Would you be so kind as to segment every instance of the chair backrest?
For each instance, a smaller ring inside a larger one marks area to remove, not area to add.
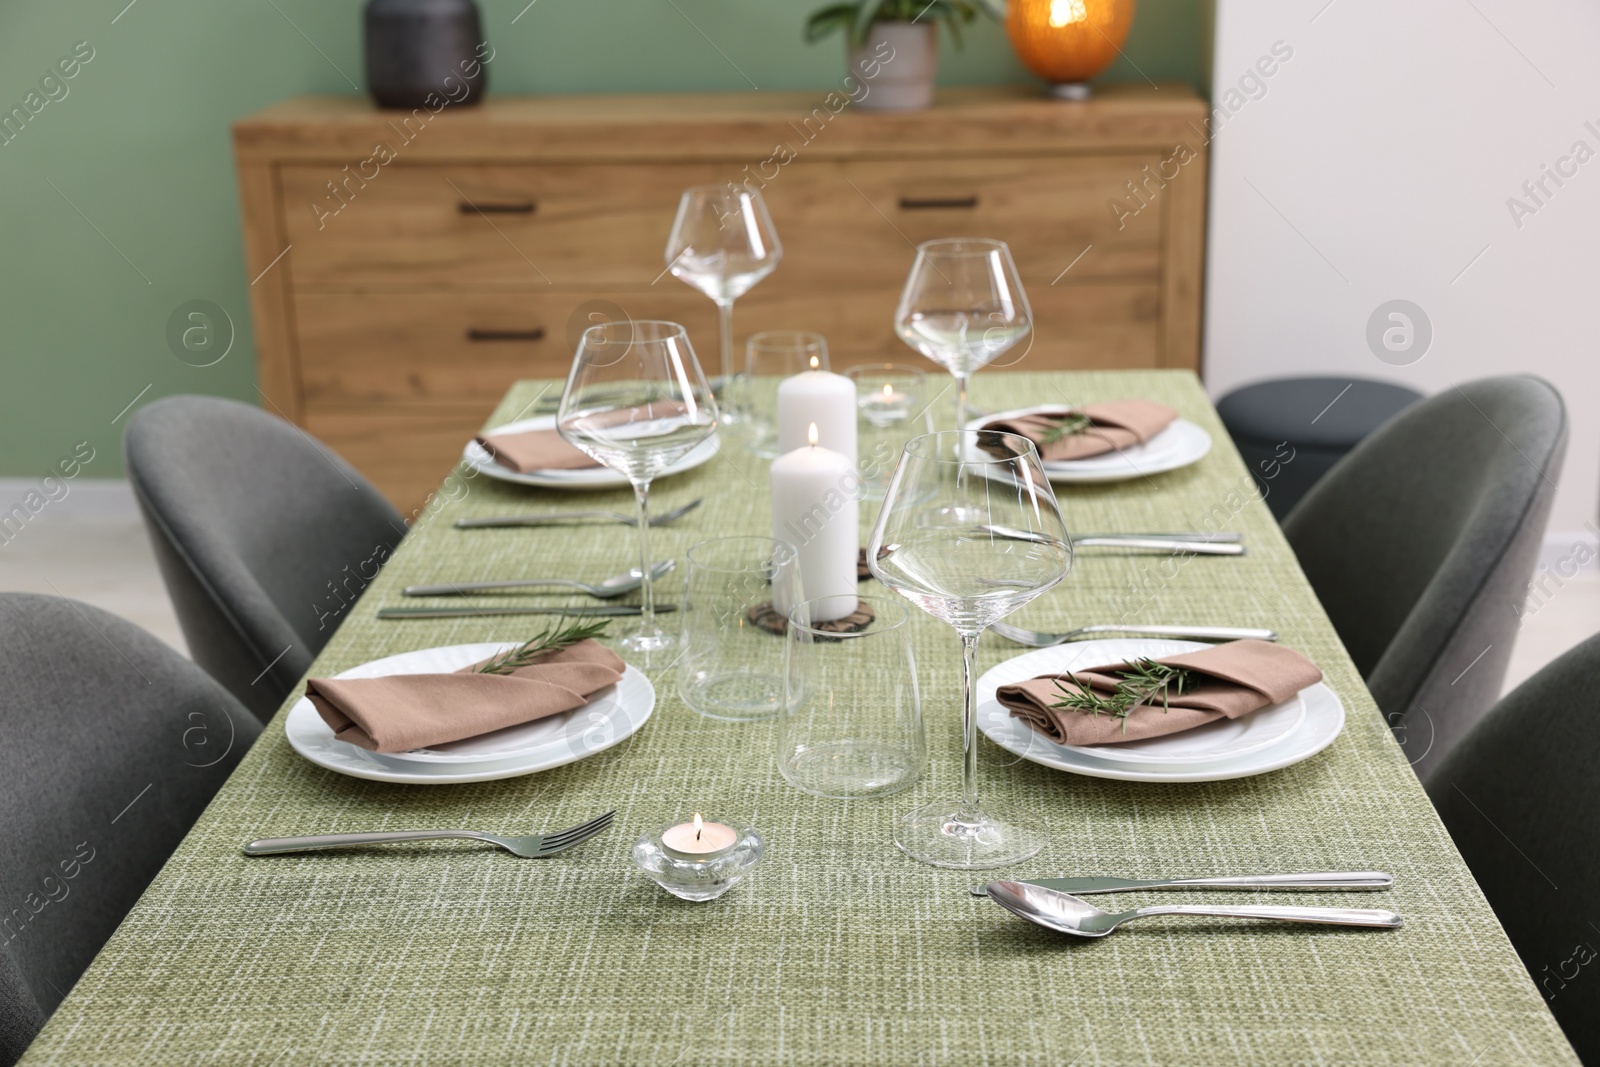
[[[177,396],[150,403],[130,418],[125,437],[126,466],[192,657],[265,721],[270,718],[407,530],[403,519],[358,472],[299,428],[251,406],[210,397]]]
[[[1420,777],[1462,737],[1499,696],[1529,578],[1538,554],[1566,446],[1568,425],[1560,396],[1550,384],[1529,375],[1480,380],[1447,389],[1407,409],[1363,441],[1322,479],[1287,517],[1283,528],[1310,582]]]
[[[1595,705],[1600,689],[1600,638],[1598,634],[1570,650],[1504,698],[1437,766],[1426,783],[1430,797],[1535,982],[1584,1063],[1600,1063],[1600,809],[1600,721]]]
[[[12,1063],[92,960],[261,731],[254,716],[202,670],[135,625],[91,606],[55,597],[3,592],[0,602],[0,930],[0,1062]]]

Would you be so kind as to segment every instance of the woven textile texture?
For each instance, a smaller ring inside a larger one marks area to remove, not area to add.
[[[1271,901],[1394,908],[1407,922],[1393,933],[1175,918],[1143,920],[1103,941],[1073,941],[1024,924],[966,890],[984,875],[920,866],[892,846],[893,818],[959,780],[958,642],[948,626],[911,612],[932,763],[915,789],[886,799],[846,802],[817,799],[785,785],[774,767],[772,723],[727,724],[693,714],[658,674],[655,717],[626,743],[537,776],[471,785],[408,788],[340,777],[301,760],[284,740],[281,711],[30,1050],[26,1064],[340,1064],[912,1065],[1565,1064],[1576,1061],[1373,704],[1195,378],[1186,372],[980,373],[974,402],[995,410],[1044,401],[1090,402],[1140,394],[1172,405],[1213,435],[1211,454],[1190,468],[1120,484],[1058,489],[1071,530],[1234,529],[1246,536],[1248,556],[1181,560],[1082,550],[1067,581],[1012,619],[1041,630],[1104,622],[1214,623],[1269,627],[1320,665],[1349,712],[1344,734],[1324,753],[1287,770],[1230,782],[1162,786],[1077,778],[1018,760],[982,740],[982,790],[1031,811],[1050,828],[1047,851],[1012,874],[1176,875],[1380,868],[1396,876],[1393,892],[1271,896]],[[546,507],[629,507],[627,491],[573,495],[520,489],[456,471],[358,602],[328,620],[340,628],[314,664],[318,675],[417,647],[526,637],[539,619],[375,620],[406,584],[541,575],[604,577],[635,561],[634,532],[624,526],[456,531],[453,519]],[[766,862],[721,901],[697,905],[670,898],[628,862],[635,835],[695,809],[755,825],[769,842]],[[572,825],[615,806],[613,830],[552,860],[526,860],[460,841],[249,860],[239,846],[254,837],[351,830],[464,827],[521,834]],[[732,445],[699,470],[660,482],[651,503],[662,511],[701,495],[705,506],[652,534],[655,557],[677,556],[705,537],[768,531],[765,466]],[[489,423],[509,422],[559,383],[520,382]],[[990,635],[980,649],[983,669],[1020,650]],[[1173,894],[1128,894],[1115,900],[1136,907]]]

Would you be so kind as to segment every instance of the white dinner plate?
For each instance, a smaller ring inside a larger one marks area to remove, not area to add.
[[[1211,436],[1202,427],[1183,419],[1176,420],[1144,443],[1084,459],[1042,463],[1046,475],[1052,482],[1065,484],[1119,481],[1178,469],[1196,463],[1210,451]],[[967,423],[967,429],[978,429],[991,422],[1033,413],[1065,413],[1073,409],[1065,405],[1039,405],[1034,407],[987,415]]]
[[[597,467],[574,470],[547,470],[519,473],[497,463],[474,438],[466,446],[463,452],[463,461],[477,472],[502,481],[544,488],[569,489],[598,489],[626,487],[630,484],[624,476],[608,468]],[[720,434],[712,434],[682,459],[665,470],[657,478],[663,478],[700,466],[715,456],[720,448]],[[544,414],[493,428],[492,433],[513,433],[555,428],[556,416]]]
[[[339,773],[371,780],[412,784],[447,784],[495,780],[534,773],[567,764],[616,745],[639,730],[652,714],[656,695],[648,677],[630,665],[618,683],[594,695],[588,704],[568,712],[452,743],[404,753],[380,754],[338,740],[307,698],[301,697],[291,709],[284,728],[291,747],[309,761]],[[504,642],[446,646],[403,653],[367,663],[338,674],[337,678],[369,678],[402,674],[449,673],[516,645]]]
[[[1321,682],[1302,690],[1295,699],[1235,720],[1224,720],[1179,734],[1113,746],[1066,746],[1051,741],[1011,715],[995,698],[999,686],[1044,674],[1123,661],[1133,656],[1160,657],[1209,647],[1201,643],[1153,639],[1113,639],[1080,642],[1021,654],[989,670],[979,680],[977,690],[979,727],[991,740],[1013,754],[1050,767],[1088,776],[1146,782],[1204,782],[1251,776],[1298,763],[1327,747],[1343,729],[1344,709],[1336,694]]]

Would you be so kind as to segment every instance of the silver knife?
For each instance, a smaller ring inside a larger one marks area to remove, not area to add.
[[[1073,547],[1116,547],[1136,549],[1164,550],[1178,554],[1229,556],[1241,556],[1246,554],[1246,547],[1240,543],[1146,536],[1115,535],[1111,536],[1081,536],[1072,538]]]
[[[1024,884],[1035,885],[1076,895],[1087,895],[1149,889],[1178,888],[1212,888],[1250,890],[1383,890],[1393,886],[1393,876],[1383,872],[1334,872],[1177,879],[1129,879],[1102,877],[1056,878],[1021,880]],[[970,889],[973,896],[987,896],[987,883]]]
[[[1108,531],[1106,532],[1079,532],[1073,534],[1074,541],[1081,538],[1147,538],[1218,543],[1240,543],[1244,538],[1237,532],[1221,531],[1213,533],[1195,532],[1152,532]]]
[[[549,615],[573,617],[619,617],[640,615],[642,609],[636,605],[611,605],[572,607],[536,606],[520,607],[385,607],[378,610],[376,617],[380,619],[408,619],[540,615]],[[656,604],[656,613],[668,613],[678,610],[675,604]]]
[[[1238,543],[1214,543],[1203,541],[1180,539],[1167,539],[1143,536],[1114,535],[1093,537],[1072,537],[1072,547],[1113,547],[1162,550],[1178,554],[1241,556],[1246,553],[1245,545]],[[1054,539],[1047,535],[1000,525],[989,524],[976,527],[977,531],[996,537],[1041,544],[1054,543]]]

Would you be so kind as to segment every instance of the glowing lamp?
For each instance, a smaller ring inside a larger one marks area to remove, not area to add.
[[[1008,0],[1006,28],[1017,56],[1030,71],[1051,83],[1050,94],[1066,99],[1082,100],[1089,96],[1088,80],[1106,68],[1117,57],[1130,29],[1135,0]]]

